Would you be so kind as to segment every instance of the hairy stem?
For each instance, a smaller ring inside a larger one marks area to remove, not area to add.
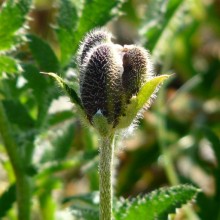
[[[25,173],[25,172],[22,159],[19,153],[18,147],[13,137],[12,133],[12,129],[5,113],[4,107],[3,106],[1,102],[0,103],[0,131],[4,145],[6,149],[8,155],[16,178],[16,187],[18,210],[18,219],[21,220],[29,220],[30,218],[30,186],[28,178]]]
[[[114,139],[114,135],[113,135],[109,137],[102,137],[101,141],[100,152],[99,174],[100,178],[99,182],[100,184],[99,189],[100,187],[100,207],[99,220],[112,220],[112,199],[113,195],[112,188],[112,182],[113,162],[113,158],[114,148],[113,143]]]

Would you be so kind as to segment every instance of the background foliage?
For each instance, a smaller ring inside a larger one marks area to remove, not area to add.
[[[145,0],[129,0],[125,2],[111,0],[107,1],[97,0],[90,1],[68,0],[57,1],[37,0],[32,3],[28,0],[12,1],[14,0],[0,1],[0,98],[8,118],[13,137],[18,147],[19,158],[28,177],[32,180],[31,189],[33,193],[32,200],[32,219],[68,219],[65,208],[71,206],[73,213],[76,208],[97,210],[98,175],[97,171],[98,159],[98,137],[92,129],[82,125],[74,108],[61,92],[51,79],[39,73],[43,72],[54,72],[63,77],[72,87],[77,89],[78,75],[74,58],[81,39],[87,31],[95,27],[105,26],[114,33],[116,42],[123,44],[142,44],[152,53],[156,74],[176,73],[162,90],[153,106],[144,116],[134,135],[117,141],[123,150],[118,152],[117,171],[115,189],[116,195],[127,197],[149,192],[162,186],[190,183],[204,190],[199,195],[196,203],[191,204],[191,209],[182,210],[172,219],[185,219],[218,220],[220,216],[220,145],[219,141],[220,129],[220,102],[219,98],[220,84],[219,64],[220,58],[220,3],[216,0]],[[0,143],[0,219],[17,219],[15,208],[15,178],[12,164],[4,146],[4,141]]]

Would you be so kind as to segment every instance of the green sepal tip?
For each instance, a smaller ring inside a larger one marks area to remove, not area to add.
[[[78,95],[76,91],[72,88],[60,77],[56,74],[51,72],[41,72],[41,73],[49,76],[53,78],[64,91],[70,98],[73,103],[77,105],[82,109],[83,109],[83,107],[81,101],[81,100]]]

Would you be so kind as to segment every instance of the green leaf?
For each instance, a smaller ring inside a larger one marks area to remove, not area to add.
[[[27,35],[27,36],[29,40],[29,46],[35,59],[39,66],[41,71],[47,71],[58,72],[59,68],[59,62],[54,52],[48,43],[44,41],[38,37],[33,35]]]
[[[41,182],[40,183],[37,187],[39,194],[38,198],[39,198],[40,209],[41,211],[42,219],[55,220],[56,205],[57,205],[52,195],[53,190],[59,188],[60,188],[61,182],[60,184],[60,179],[59,179],[55,177],[51,176],[52,177],[48,178]]]
[[[63,79],[56,74],[54,73],[48,72],[50,73],[43,73],[43,74],[51,76],[58,84],[70,98],[73,103],[77,105],[82,109],[83,109],[80,98],[79,97],[75,90],[70,87]]]
[[[86,0],[84,4],[84,8],[83,8],[81,17],[80,17],[79,21],[75,35],[75,38],[73,46],[74,48],[74,52],[75,52],[78,46],[79,42],[85,34],[85,33],[98,26],[99,27],[104,25],[109,21],[120,14],[119,10],[123,2],[122,0],[113,0],[109,1],[97,0]]]
[[[52,84],[45,79],[46,78],[41,75],[38,70],[35,66],[31,65],[26,65],[23,67],[24,69],[23,75],[27,81],[27,87],[32,89],[34,96],[36,99],[39,105],[42,103],[47,89],[48,89],[49,86],[52,87]]]
[[[39,178],[46,177],[53,174],[56,172],[69,169],[73,169],[76,167],[94,159],[97,155],[97,151],[90,153],[83,153],[85,154],[79,153],[75,155],[75,156],[70,159],[68,159],[60,161],[50,161],[40,165],[39,167],[31,167],[34,169],[38,171],[37,173],[36,171],[38,179]]]
[[[60,8],[61,11],[58,18],[58,23],[57,34],[60,46],[61,54],[61,65],[63,66],[67,65],[70,61],[73,55],[76,51],[79,45],[80,41],[85,34],[85,33],[98,26],[98,27],[102,26],[115,17],[119,15],[119,9],[124,1],[120,0],[113,0],[109,1],[97,0],[87,0],[84,2],[84,6],[80,14],[82,15],[78,18],[76,7],[68,0],[66,0],[61,3]]]
[[[125,112],[125,116],[121,117],[118,127],[120,128],[124,128],[130,125],[140,110],[147,104],[149,104],[151,98],[157,90],[160,85],[167,79],[168,79],[169,75],[160,75],[162,76],[158,76],[151,79],[144,84],[138,93],[137,96],[133,97],[132,96],[131,102],[128,106]]]
[[[0,76],[1,76],[3,72],[8,73],[17,73],[21,71],[22,69],[17,60],[14,59],[8,56],[4,55],[0,55]]]
[[[55,32],[57,33],[60,49],[61,56],[60,61],[60,62],[63,67],[69,64],[69,62],[70,62],[74,52],[74,33],[65,29],[60,28]]]
[[[7,211],[9,211],[16,199],[16,188],[15,184],[11,184],[13,185],[10,185],[8,189],[1,195],[0,200],[0,218],[4,217]]]
[[[60,4],[59,10],[59,14],[57,20],[59,27],[68,30],[73,30],[77,23],[77,17],[78,17],[76,8],[75,6],[71,0],[63,0],[59,2]]]
[[[57,18],[58,27],[56,30],[57,35],[59,43],[61,56],[61,65],[63,66],[67,65],[71,58],[73,53],[73,46],[69,45],[73,45],[74,39],[74,31],[76,27],[78,19],[78,16],[76,8],[72,1],[68,0],[62,0],[61,2],[60,0],[60,5],[58,19]]]
[[[108,22],[110,20],[117,15],[119,15],[119,8],[123,2],[120,0],[105,1],[99,0],[86,0],[84,6],[82,13],[82,15],[80,18],[78,27],[79,33],[83,34],[92,28],[98,26],[102,26]]]
[[[98,209],[99,199],[99,192],[97,191],[96,191],[89,193],[85,194],[72,196],[68,197],[63,200],[63,203],[75,202],[76,203],[83,203],[88,206],[93,207],[97,209]]]
[[[19,0],[17,4],[20,10],[23,14],[24,15],[28,13],[32,3],[32,0]]]
[[[48,79],[46,79],[43,75],[39,73],[39,71],[35,66],[31,65],[26,65],[23,67],[24,71],[23,75],[27,81],[26,86],[27,89],[31,88],[31,92],[32,91],[37,103],[37,126],[41,126],[45,125],[47,117],[48,117],[48,110],[52,101],[57,98],[58,98],[60,94],[59,93],[55,85],[52,80]]]
[[[56,129],[52,131],[53,130],[51,130],[46,139],[41,141],[43,142],[39,145],[48,145],[48,146],[45,150],[45,154],[43,154],[40,160],[41,163],[45,163],[51,161],[60,161],[66,157],[69,151],[72,146],[75,134],[76,124],[77,123],[63,123]],[[45,144],[45,141],[46,141],[49,140],[49,143]]]
[[[31,167],[35,170],[35,174],[37,174],[37,178],[46,178],[50,175],[52,175],[56,173],[57,172],[69,169],[73,169],[76,167],[77,167],[82,164],[82,156],[80,155],[76,155],[78,156],[70,159],[68,159],[61,161],[53,161],[47,162],[42,165],[38,167]]]
[[[21,0],[16,3],[14,2],[16,1],[9,0],[4,3],[0,9],[0,50],[7,50],[11,49],[21,40],[21,36],[18,36],[16,32],[23,26],[26,19],[26,15],[29,10],[31,2],[30,0]]]
[[[54,138],[51,141],[53,148],[52,152],[50,153],[51,155],[50,161],[55,160],[59,160],[64,159],[67,155],[69,151],[72,146],[75,134],[76,126],[77,126],[76,123],[66,123],[68,124],[63,124],[63,126],[55,132]],[[48,160],[49,159],[47,154],[46,156]]]
[[[51,127],[51,125],[53,126],[59,123],[61,123],[69,119],[73,119],[72,118],[77,116],[74,114],[72,108],[71,110],[67,110],[59,112],[53,113],[54,114],[49,114],[48,118],[48,122]]]
[[[21,129],[25,130],[33,128],[35,123],[34,121],[29,114],[27,110],[19,101],[13,100],[3,100],[3,104],[7,114],[9,120],[12,124],[17,126]]]
[[[156,0],[151,0],[148,4],[148,9],[146,13],[146,17],[141,32],[143,36],[146,40],[147,41],[145,45],[150,51],[153,51],[157,43],[162,35],[166,29],[166,28],[179,7],[184,1],[180,0],[160,0],[154,1]]]
[[[98,210],[95,210],[91,208],[85,208],[78,206],[73,206],[69,209],[71,210],[71,214],[75,217],[80,220],[98,220],[99,218],[99,214]]]
[[[144,220],[167,219],[169,214],[175,213],[176,208],[180,208],[183,205],[194,199],[199,190],[193,186],[185,185],[179,185],[181,186],[176,186],[168,188],[163,188],[155,191],[141,198],[141,197],[134,198],[132,201],[127,200],[123,201],[119,208],[115,210],[115,219],[118,220],[135,220],[133,219]]]

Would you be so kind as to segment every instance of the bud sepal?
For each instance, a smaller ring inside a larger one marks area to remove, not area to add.
[[[92,121],[93,125],[95,129],[99,132],[100,136],[105,137],[110,136],[113,132],[114,134],[113,130],[112,125],[108,123],[108,121],[106,117],[102,114],[100,110],[93,116]]]
[[[137,95],[132,97],[130,100],[130,103],[128,104],[126,109],[124,115],[120,117],[119,123],[117,127],[120,129],[126,128],[127,127],[131,125],[134,120],[141,111],[145,106],[147,107],[151,104],[153,97],[154,99],[155,94],[158,90],[161,85],[165,80],[169,78],[169,75],[162,75],[153,78],[147,81],[141,88]]]

